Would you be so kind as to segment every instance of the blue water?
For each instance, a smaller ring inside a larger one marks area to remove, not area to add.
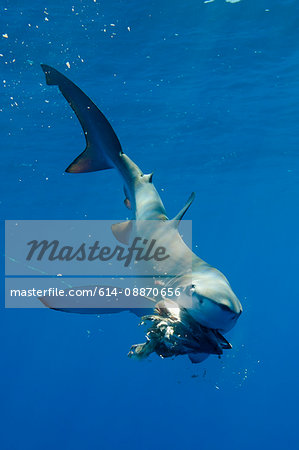
[[[171,216],[175,215],[194,189],[198,197],[187,214],[193,221],[193,239],[199,255],[227,275],[244,308],[244,313],[228,337],[233,346],[220,360],[212,356],[200,365],[192,365],[186,357],[162,360],[154,356],[140,364],[125,356],[132,343],[142,342],[144,332],[135,316],[126,313],[101,317],[64,314],[48,310],[4,310],[4,298],[0,312],[1,450],[73,449],[227,449],[298,448],[298,346],[297,342],[298,304],[298,184],[299,6],[297,0],[244,0],[237,2],[188,0],[182,1],[93,0],[35,1],[2,0],[0,8],[1,34],[1,99],[0,112],[1,136],[1,219],[122,219],[126,217],[121,181],[115,171],[77,175],[64,174],[64,169],[84,149],[84,137],[73,113],[57,89],[46,85],[40,62],[54,66],[76,82],[100,107],[112,123],[125,151],[147,172],[154,171],[154,181]]]

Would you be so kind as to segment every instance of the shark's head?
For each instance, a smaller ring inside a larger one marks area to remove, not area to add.
[[[198,322],[205,327],[219,330],[225,332],[229,331],[235,324],[242,311],[242,307],[240,302],[232,290],[227,280],[221,272],[210,267],[203,271],[201,270],[199,274],[193,273],[189,284],[184,289],[183,296],[180,302],[181,305],[186,307],[191,316]]]
[[[196,283],[191,286],[190,295],[192,295],[192,307],[190,313],[200,324],[208,328],[216,329],[225,332],[229,331],[235,324],[242,311],[242,308],[240,302],[231,289],[220,289],[214,288],[206,289]]]

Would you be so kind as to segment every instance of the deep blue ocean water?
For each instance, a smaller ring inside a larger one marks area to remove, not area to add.
[[[176,214],[193,190],[198,194],[186,218],[193,220],[193,239],[198,255],[226,273],[245,310],[228,337],[234,346],[220,360],[212,356],[200,365],[192,365],[186,357],[162,360],[154,356],[142,363],[130,360],[126,353],[133,343],[142,341],[144,333],[136,317],[127,313],[101,317],[64,314],[49,310],[5,310],[3,294],[0,315],[1,449],[163,449],[298,449],[298,346],[297,342],[298,298],[298,188],[299,6],[297,0],[185,1],[90,0],[38,1],[2,0],[0,7],[1,125],[1,219],[122,219],[128,215],[123,205],[122,184],[116,171],[77,175],[64,174],[64,169],[84,149],[84,138],[76,118],[57,88],[46,86],[40,63],[51,64],[76,82],[97,104],[111,121],[125,151],[147,172],[154,171],[154,180],[171,217]]]

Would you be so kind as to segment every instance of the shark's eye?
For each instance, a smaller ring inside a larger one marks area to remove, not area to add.
[[[189,286],[187,286],[185,290],[186,294],[192,296],[195,291],[195,286],[193,285]]]

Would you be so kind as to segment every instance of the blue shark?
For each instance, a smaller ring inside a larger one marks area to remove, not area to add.
[[[141,235],[149,239],[155,239],[171,251],[172,258],[160,265],[153,263],[151,270],[156,280],[162,274],[177,274],[167,282],[167,286],[181,289],[181,294],[174,299],[163,298],[153,305],[153,312],[141,320],[150,324],[146,343],[133,346],[129,354],[133,357],[142,358],[155,351],[161,356],[171,356],[179,354],[188,354],[192,362],[200,362],[210,354],[222,354],[223,349],[232,348],[222,335],[234,327],[242,311],[241,303],[233,291],[227,278],[218,270],[193,253],[183,240],[179,232],[179,225],[194,199],[196,194],[192,193],[185,205],[174,218],[169,219],[162,201],[153,183],[153,175],[144,173],[124,152],[114,130],[104,115],[84,92],[64,75],[52,67],[42,64],[47,84],[57,86],[75,113],[82,127],[86,141],[86,149],[67,167],[66,172],[73,174],[115,169],[119,172],[124,182],[125,204],[130,210],[133,220],[114,225],[112,230],[116,238],[127,245],[134,235]],[[44,303],[53,308],[49,299],[44,299]],[[54,308],[59,309],[56,304]]]

